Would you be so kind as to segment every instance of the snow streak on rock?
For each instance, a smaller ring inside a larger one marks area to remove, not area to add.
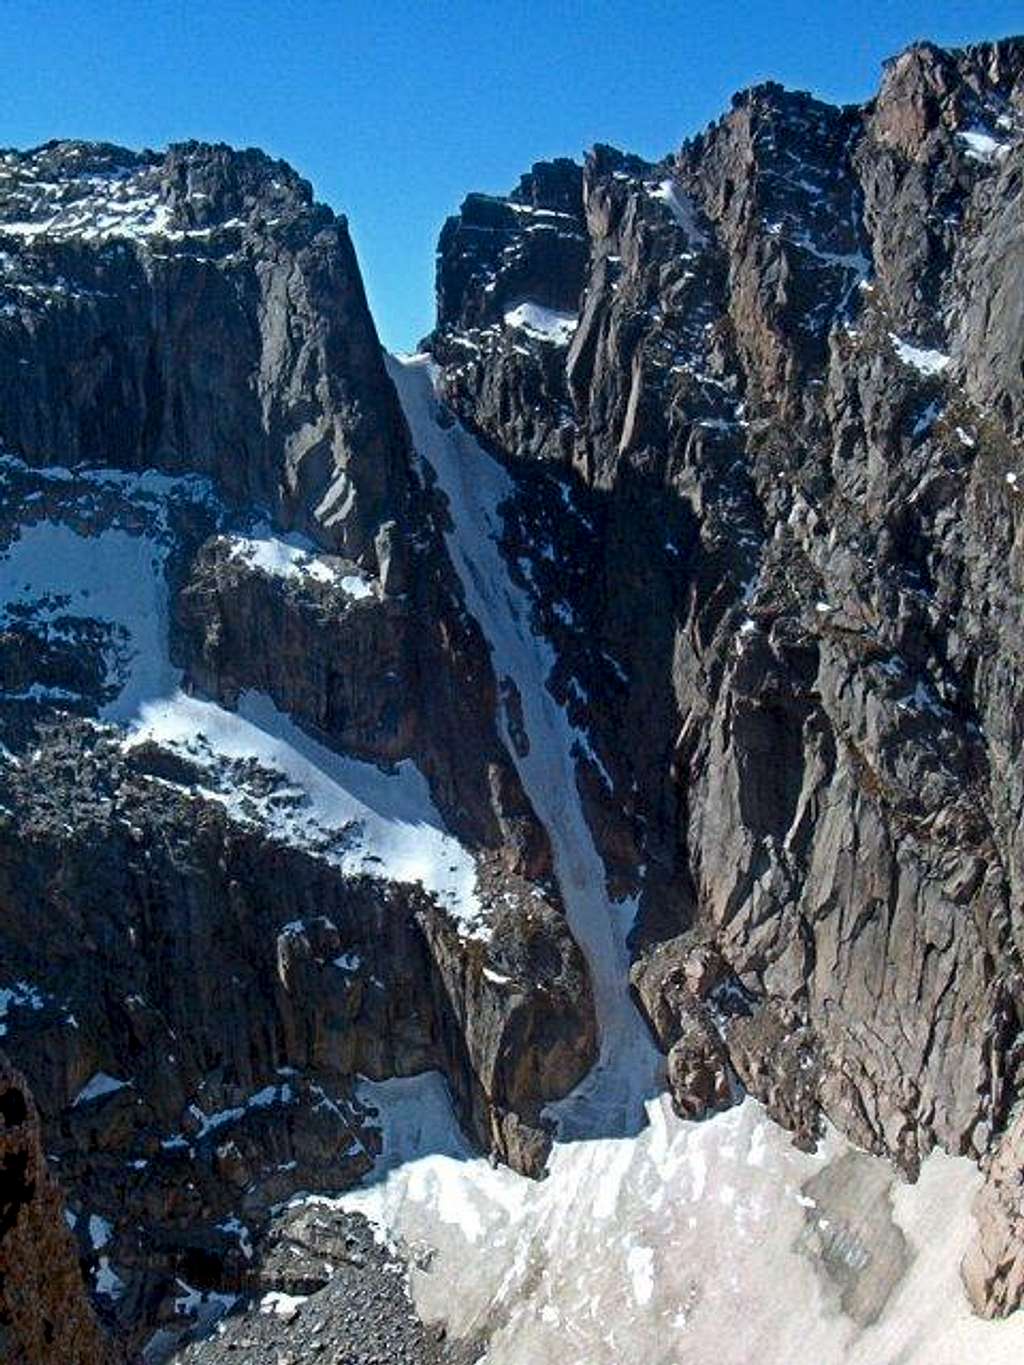
[[[656,1092],[661,1060],[628,994],[628,954],[625,941],[636,910],[634,902],[609,902],[603,867],[584,815],[576,783],[576,753],[582,738],[546,686],[556,659],[549,643],[533,632],[530,596],[513,582],[500,549],[501,505],[514,491],[510,476],[457,425],[441,428],[428,360],[423,356],[391,361],[390,370],[400,395],[418,455],[432,469],[449,506],[448,550],[466,595],[467,604],[489,643],[499,684],[511,681],[521,699],[529,752],[521,756],[510,734],[508,714],[503,717],[503,736],[524,787],[551,840],[557,876],[571,930],[586,955],[590,969],[601,1038],[600,1061],[590,1076],[566,1099],[549,1108],[563,1139],[635,1132],[642,1121],[642,1102]]]

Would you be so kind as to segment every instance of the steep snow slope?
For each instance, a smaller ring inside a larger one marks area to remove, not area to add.
[[[388,770],[338,754],[313,740],[261,693],[245,693],[235,711],[180,691],[181,671],[169,660],[167,562],[175,540],[168,524],[172,503],[213,499],[205,481],[58,467],[36,472],[11,457],[0,457],[0,471],[39,485],[24,501],[29,509],[44,495],[51,501],[52,517],[18,525],[9,544],[0,550],[0,629],[24,628],[52,646],[94,650],[101,663],[101,719],[126,727],[128,749],[150,740],[181,753],[203,772],[205,794],[219,800],[237,822],[257,824],[284,841],[319,853],[345,872],[422,883],[470,934],[477,930],[476,866],[472,855],[447,833],[423,775],[409,759]],[[299,536],[281,539],[262,529],[253,536],[228,536],[231,552],[257,570],[287,579],[336,581],[350,598],[371,595],[369,581],[328,564]],[[85,698],[70,688],[34,684],[22,690],[0,689],[1,700],[81,705]]]
[[[556,872],[571,929],[586,955],[591,972],[601,1040],[599,1065],[571,1096],[550,1108],[562,1139],[633,1133],[642,1123],[642,1102],[656,1092],[661,1060],[629,996],[626,939],[636,910],[633,901],[609,901],[603,869],[576,789],[576,750],[589,748],[587,736],[577,731],[546,687],[555,659],[550,645],[531,628],[531,599],[510,578],[498,544],[501,505],[512,493],[510,476],[459,427],[441,428],[427,356],[391,360],[389,369],[400,395],[418,455],[432,471],[448,502],[452,525],[447,533],[448,550],[465,592],[467,604],[488,640],[499,685],[513,684],[521,700],[528,751],[521,755],[511,737],[507,711],[502,715],[504,739],[525,788],[551,839]]]

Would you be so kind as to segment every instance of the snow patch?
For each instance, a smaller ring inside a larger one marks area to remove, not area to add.
[[[252,536],[230,535],[225,537],[230,558],[242,561],[267,575],[291,582],[313,582],[330,585],[339,585],[351,598],[362,599],[373,596],[373,589],[369,581],[357,574],[342,572],[337,563],[322,554],[312,542],[299,534],[276,535],[268,528],[262,528]]]
[[[108,1244],[111,1239],[113,1229],[110,1221],[98,1215],[92,1214],[88,1220],[88,1232],[91,1244],[94,1249],[98,1250]]]
[[[481,930],[481,906],[476,894],[476,865],[471,854],[446,832],[425,779],[411,759],[399,762],[389,771],[337,753],[314,741],[263,693],[243,692],[233,713],[212,702],[179,693],[146,703],[126,747],[152,740],[187,757],[210,775],[205,797],[220,801],[239,823],[257,823],[283,841],[314,852],[345,873],[420,884],[450,912],[466,934]],[[246,784],[247,766],[253,764],[278,776],[278,786],[268,792],[264,782]]]
[[[99,1295],[113,1299],[119,1298],[125,1289],[125,1283],[111,1266],[109,1257],[102,1256],[94,1273],[94,1281],[95,1291]]]
[[[951,364],[951,357],[937,350],[921,347],[902,339],[896,333],[890,333],[889,336],[898,357],[903,363],[915,369],[921,374],[931,377],[942,373]]]
[[[578,318],[576,314],[553,309],[527,301],[505,312],[504,321],[507,326],[523,331],[535,338],[560,346],[568,345],[578,325]]]
[[[153,537],[112,528],[87,536],[60,522],[44,521],[21,528],[17,539],[0,555],[0,628],[25,620],[50,631],[87,630],[97,621],[104,633],[105,684],[118,692],[99,712],[102,720],[130,720],[145,698],[169,690],[177,676],[166,657],[167,587],[162,573],[167,547]]]
[[[25,980],[20,980],[7,987],[0,988],[0,1037],[6,1036],[7,1030],[6,1016],[12,1007],[37,1011],[45,1008],[45,997],[37,988]]]
[[[987,164],[991,164],[1005,157],[1009,151],[1009,145],[996,138],[989,130],[977,126],[956,134],[957,138],[964,146],[967,158]]]
[[[287,1322],[294,1320],[300,1308],[308,1299],[309,1295],[294,1295],[279,1291],[270,1291],[260,1300],[259,1309],[261,1313],[278,1316]]]
[[[94,1074],[78,1093],[72,1104],[73,1108],[126,1088],[130,1083],[112,1076],[107,1073],[101,1071]]]
[[[666,178],[655,186],[647,189],[650,197],[665,204],[674,220],[684,231],[690,243],[698,247],[708,246],[707,234],[700,227],[696,207],[690,196],[671,178]]]

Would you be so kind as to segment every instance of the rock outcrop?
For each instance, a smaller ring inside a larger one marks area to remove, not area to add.
[[[98,1325],[82,1281],[72,1236],[65,1222],[62,1198],[47,1168],[35,1104],[25,1081],[0,1053],[0,1356],[11,1365],[53,1365],[57,1360],[72,1365],[112,1365],[115,1356]]]
[[[90,463],[211,475],[229,499],[262,507],[325,545],[375,565],[375,538],[386,521],[402,516],[408,484],[408,457],[402,419],[390,387],[345,220],[314,201],[310,186],[285,164],[256,151],[237,152],[224,146],[186,142],[158,155],[81,142],[53,142],[28,153],[6,152],[0,167],[0,289],[0,442],[33,463]]]
[[[7,154],[0,175],[0,369],[25,379],[0,391],[0,961],[0,1022],[40,1104],[47,1145],[65,1182],[81,1260],[97,1305],[134,1349],[152,1341],[158,1354],[252,1284],[246,1249],[294,1191],[339,1190],[363,1178],[380,1154],[380,1125],[363,1085],[438,1069],[468,1134],[482,1148],[530,1175],[542,1171],[553,1131],[542,1110],[583,1078],[598,1049],[590,983],[551,879],[551,851],[497,730],[497,682],[443,546],[443,510],[414,463],[407,429],[373,329],[345,227],[289,169],[258,154],[189,144],[160,157],[83,144]]]
[[[985,1317],[1003,1317],[1017,1310],[1024,1301],[1024,1258],[1020,1252],[1024,1242],[1024,1113],[1019,1115],[1003,1136],[991,1160],[985,1182],[975,1201],[976,1233],[962,1263],[962,1274],[967,1294],[975,1311]]]

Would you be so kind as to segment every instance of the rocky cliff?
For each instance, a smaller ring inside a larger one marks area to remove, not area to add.
[[[63,142],[5,157],[0,175],[1,352],[0,763],[0,1020],[41,1104],[47,1150],[68,1188],[80,1256],[104,1319],[134,1347],[161,1330],[155,1351],[253,1285],[250,1239],[267,1230],[271,1208],[297,1190],[340,1189],[369,1171],[381,1144],[373,1110],[358,1097],[362,1083],[438,1068],[474,1141],[525,1171],[540,1171],[551,1137],[541,1109],[584,1075],[597,1048],[587,968],[565,925],[546,840],[497,730],[497,690],[485,645],[443,548],[443,511],[422,479],[368,311],[346,228],[289,169],[259,154],[191,144],[159,156]]]
[[[35,1104],[25,1081],[0,1053],[0,1350],[9,1365],[49,1365],[58,1359],[72,1365],[105,1365],[114,1358],[98,1327],[81,1278],[72,1236],[65,1224],[61,1196],[47,1167]]]
[[[288,1197],[357,1183],[381,1156],[373,1083],[438,1070],[472,1141],[522,1171],[540,1174],[554,1133],[606,1137],[636,1125],[650,1042],[628,1038],[626,983],[661,1053],[677,1113],[696,1120],[750,1093],[806,1148],[831,1124],[911,1177],[936,1146],[990,1170],[964,1279],[982,1312],[1010,1312],[1023,1292],[1016,1238],[1024,1025],[1020,742],[1024,396],[1020,251],[1024,41],[947,52],[920,44],[888,64],[877,99],[844,109],[768,84],[738,95],[726,116],[657,165],[608,147],[532,168],[507,198],[471,194],[440,236],[437,327],[427,342],[439,406],[382,357],[345,226],[290,169],[259,154],[189,143],[160,155],[71,142],[3,154],[0,175],[0,1029],[34,1089],[95,1301],[109,1326],[154,1357],[268,1283]],[[590,1072],[570,1119],[559,1103]]]
[[[442,234],[434,351],[443,392],[462,419],[522,473],[505,536],[536,592],[538,620],[559,648],[558,688],[591,729],[595,758],[578,776],[614,885],[644,890],[631,974],[641,1006],[665,1049],[679,1111],[691,1116],[727,1102],[736,1079],[809,1144],[826,1116],[866,1149],[888,1153],[912,1174],[933,1144],[984,1159],[1006,1127],[1020,1092],[1024,1009],[1020,904],[1021,369],[1020,258],[1024,45],[1015,40],[951,52],[920,44],[888,64],[877,99],[844,109],[768,84],[737,95],[728,114],[657,166],[601,146],[585,162],[538,165],[504,202],[471,196]]]

